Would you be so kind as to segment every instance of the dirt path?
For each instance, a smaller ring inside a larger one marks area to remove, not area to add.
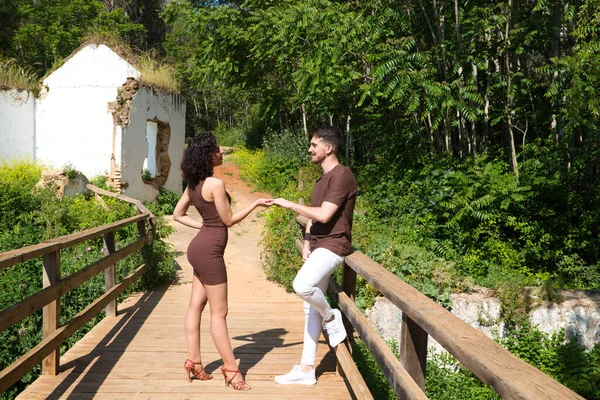
[[[267,300],[275,302],[299,302],[298,298],[293,294],[289,294],[279,285],[266,279],[262,266],[261,255],[262,247],[260,243],[262,238],[261,234],[264,227],[264,217],[268,210],[264,208],[257,208],[242,222],[229,228],[229,240],[224,256],[228,272],[229,294],[229,300],[231,304],[257,301],[263,302]],[[232,210],[236,211],[246,206],[256,199],[262,197],[270,197],[267,193],[253,192],[239,177],[239,170],[233,163],[226,161],[222,166],[215,168],[215,176],[223,180],[232,198]],[[175,228],[175,232],[167,240],[174,245],[175,249],[183,253],[175,259],[181,267],[179,273],[179,283],[184,284],[191,284],[192,268],[188,261],[186,252],[189,243],[196,234],[197,230],[175,222],[170,215],[167,219],[170,225]],[[190,207],[188,214],[201,219],[194,207]]]

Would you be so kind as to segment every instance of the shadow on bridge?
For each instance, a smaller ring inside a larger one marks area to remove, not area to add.
[[[133,339],[165,294],[167,287],[148,292],[144,292],[136,302],[128,307],[119,310],[119,320],[90,353],[86,355],[67,362],[61,365],[61,373],[67,375],[47,399],[70,398],[80,398],[78,387],[85,387],[84,393],[96,392],[100,387],[116,364],[125,352],[128,345]],[[83,374],[83,378],[75,384],[76,380]],[[88,369],[90,363],[94,364]],[[71,393],[65,395],[66,391]]]

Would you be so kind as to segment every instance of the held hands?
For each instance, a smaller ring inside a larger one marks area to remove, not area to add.
[[[261,206],[264,207],[269,207],[273,205],[273,199],[269,199],[262,198],[255,200],[255,207]]]

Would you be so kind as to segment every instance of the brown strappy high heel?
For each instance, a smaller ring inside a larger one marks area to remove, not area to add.
[[[226,370],[223,365],[223,367],[221,367],[221,371],[224,377],[225,382],[225,386],[229,386],[230,384],[233,386],[234,390],[242,391],[246,391],[251,389],[251,387],[243,380],[240,382],[234,382],[232,381],[239,372],[240,374],[240,370]],[[226,377],[228,372],[230,373],[234,373],[234,375],[230,378]]]
[[[194,363],[191,359],[187,359],[184,364],[185,371],[186,369],[188,382],[192,381],[190,374],[196,378],[200,380],[208,380],[213,379],[213,376],[205,372],[204,368],[201,363]],[[200,365],[200,369],[197,371],[195,365]]]

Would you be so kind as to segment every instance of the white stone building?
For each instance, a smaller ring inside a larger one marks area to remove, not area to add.
[[[0,91],[0,159],[27,158],[49,164],[58,169],[69,163],[89,178],[100,175],[107,175],[111,184],[121,189],[124,194],[146,201],[154,199],[161,186],[181,194],[182,179],[179,167],[184,150],[185,132],[185,101],[179,94],[160,91],[140,84],[139,80],[141,73],[131,64],[105,45],[88,44],[79,49],[59,68],[44,79],[42,92],[36,100],[31,92],[12,90]]]

